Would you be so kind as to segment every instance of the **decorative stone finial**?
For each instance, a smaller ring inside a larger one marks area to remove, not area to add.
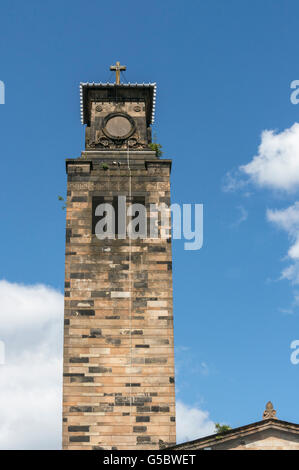
[[[120,62],[118,61],[117,60],[116,64],[111,66],[110,69],[111,71],[115,71],[116,75],[116,80],[115,82],[118,86],[120,83],[120,72],[126,70],[126,66],[120,65]]]
[[[266,408],[263,414],[263,419],[268,419],[272,418],[273,419],[277,419],[276,414],[276,409],[275,411],[273,405],[271,401],[268,401],[267,405],[266,403]]]

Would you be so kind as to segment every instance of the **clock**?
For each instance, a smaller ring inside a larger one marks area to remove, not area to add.
[[[135,124],[133,119],[128,115],[124,113],[111,113],[105,117],[103,131],[106,136],[111,139],[116,140],[124,140],[130,137],[134,133],[135,129]]]

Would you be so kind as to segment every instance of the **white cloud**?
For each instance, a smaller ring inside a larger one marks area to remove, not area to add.
[[[226,173],[223,179],[222,184],[222,191],[227,193],[234,192],[238,190],[242,189],[248,185],[248,181],[242,178],[239,168],[238,170],[230,171]]]
[[[257,154],[248,164],[240,166],[237,171],[227,173],[224,179],[223,191],[230,192],[245,188],[250,182],[258,187],[287,192],[289,196],[299,189],[299,123],[295,122],[291,127],[279,132],[272,130],[264,130],[261,135],[261,142],[259,146]],[[299,202],[295,202],[292,206],[282,210],[267,210],[267,220],[275,224],[282,229],[288,234],[290,241],[290,247],[287,254],[287,258],[291,260],[291,264],[281,271],[281,279],[287,279],[293,284],[299,284]],[[293,307],[298,305],[298,301],[294,300],[292,308],[283,311],[293,311]],[[241,215],[240,222],[244,219]]]
[[[299,284],[299,263],[297,262],[295,262],[289,266],[282,271],[281,275],[281,279],[286,279],[290,281],[291,281],[292,284]]]
[[[267,216],[268,220],[274,223],[287,232],[291,238],[293,238],[296,242],[299,237],[299,204],[298,200],[295,204],[285,209],[279,210],[267,210]],[[292,258],[299,258],[299,253],[296,248],[292,247],[290,250],[289,255]]]
[[[279,133],[272,130],[266,130],[262,132],[261,139],[261,143],[258,149],[258,154],[247,164],[240,167],[240,171],[246,174],[250,178],[252,182],[261,187],[266,187],[279,190],[292,191],[299,189],[299,123],[295,123],[290,127]]]
[[[61,293],[43,285],[27,286],[0,281],[0,338],[5,344],[5,364],[0,366],[0,449],[61,449],[61,439],[62,361],[63,297]]]
[[[292,264],[287,267],[282,271],[281,278],[283,279],[287,279],[294,284],[299,284],[299,203],[298,200],[295,204],[285,209],[279,210],[267,210],[267,220],[275,224],[280,228],[284,230],[288,235],[291,242],[291,245],[287,253],[287,257],[292,260]]]
[[[238,219],[233,223],[231,225],[232,228],[235,228],[239,226],[244,222],[247,220],[248,216],[248,211],[242,206],[238,206],[237,209],[238,209],[240,213]]]
[[[177,443],[183,442],[200,438],[215,433],[215,424],[211,421],[209,417],[209,413],[198,408],[189,406],[180,401],[177,401],[176,406],[177,435]]]

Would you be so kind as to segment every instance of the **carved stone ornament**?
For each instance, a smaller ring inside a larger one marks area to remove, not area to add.
[[[263,419],[268,419],[272,418],[277,419],[276,414],[276,409],[275,411],[273,405],[271,401],[270,401],[266,404],[266,408],[263,414]]]
[[[98,142],[101,145],[105,147],[109,147],[110,143],[108,139],[104,137],[101,137]]]
[[[137,143],[138,143],[136,138],[130,138],[128,141],[128,143],[129,147],[133,147],[137,145]]]
[[[135,123],[131,116],[124,113],[117,113],[113,112],[115,113],[111,113],[105,117],[104,122],[103,132],[109,139],[116,140],[125,140],[129,138],[133,134],[135,130]]]

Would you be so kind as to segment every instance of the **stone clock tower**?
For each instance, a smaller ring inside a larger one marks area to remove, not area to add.
[[[156,84],[120,84],[119,77],[120,66],[118,62],[113,68],[116,72],[116,83],[84,83],[80,84],[82,124],[86,125],[85,149],[78,158],[65,161],[68,177],[67,188],[64,342],[63,427],[63,449],[157,449],[162,445],[175,444],[175,411],[171,237],[161,237],[162,225],[158,222],[158,236],[131,237],[127,232],[121,235],[119,211],[126,209],[125,222],[129,219],[130,212],[126,210],[129,205],[137,203],[146,207],[148,226],[151,222],[150,205],[170,204],[170,178],[171,160],[159,159],[151,148],[151,126],[154,116],[156,93]],[[115,210],[114,237],[98,238],[97,226],[105,214],[97,209],[103,204],[112,206]]]

